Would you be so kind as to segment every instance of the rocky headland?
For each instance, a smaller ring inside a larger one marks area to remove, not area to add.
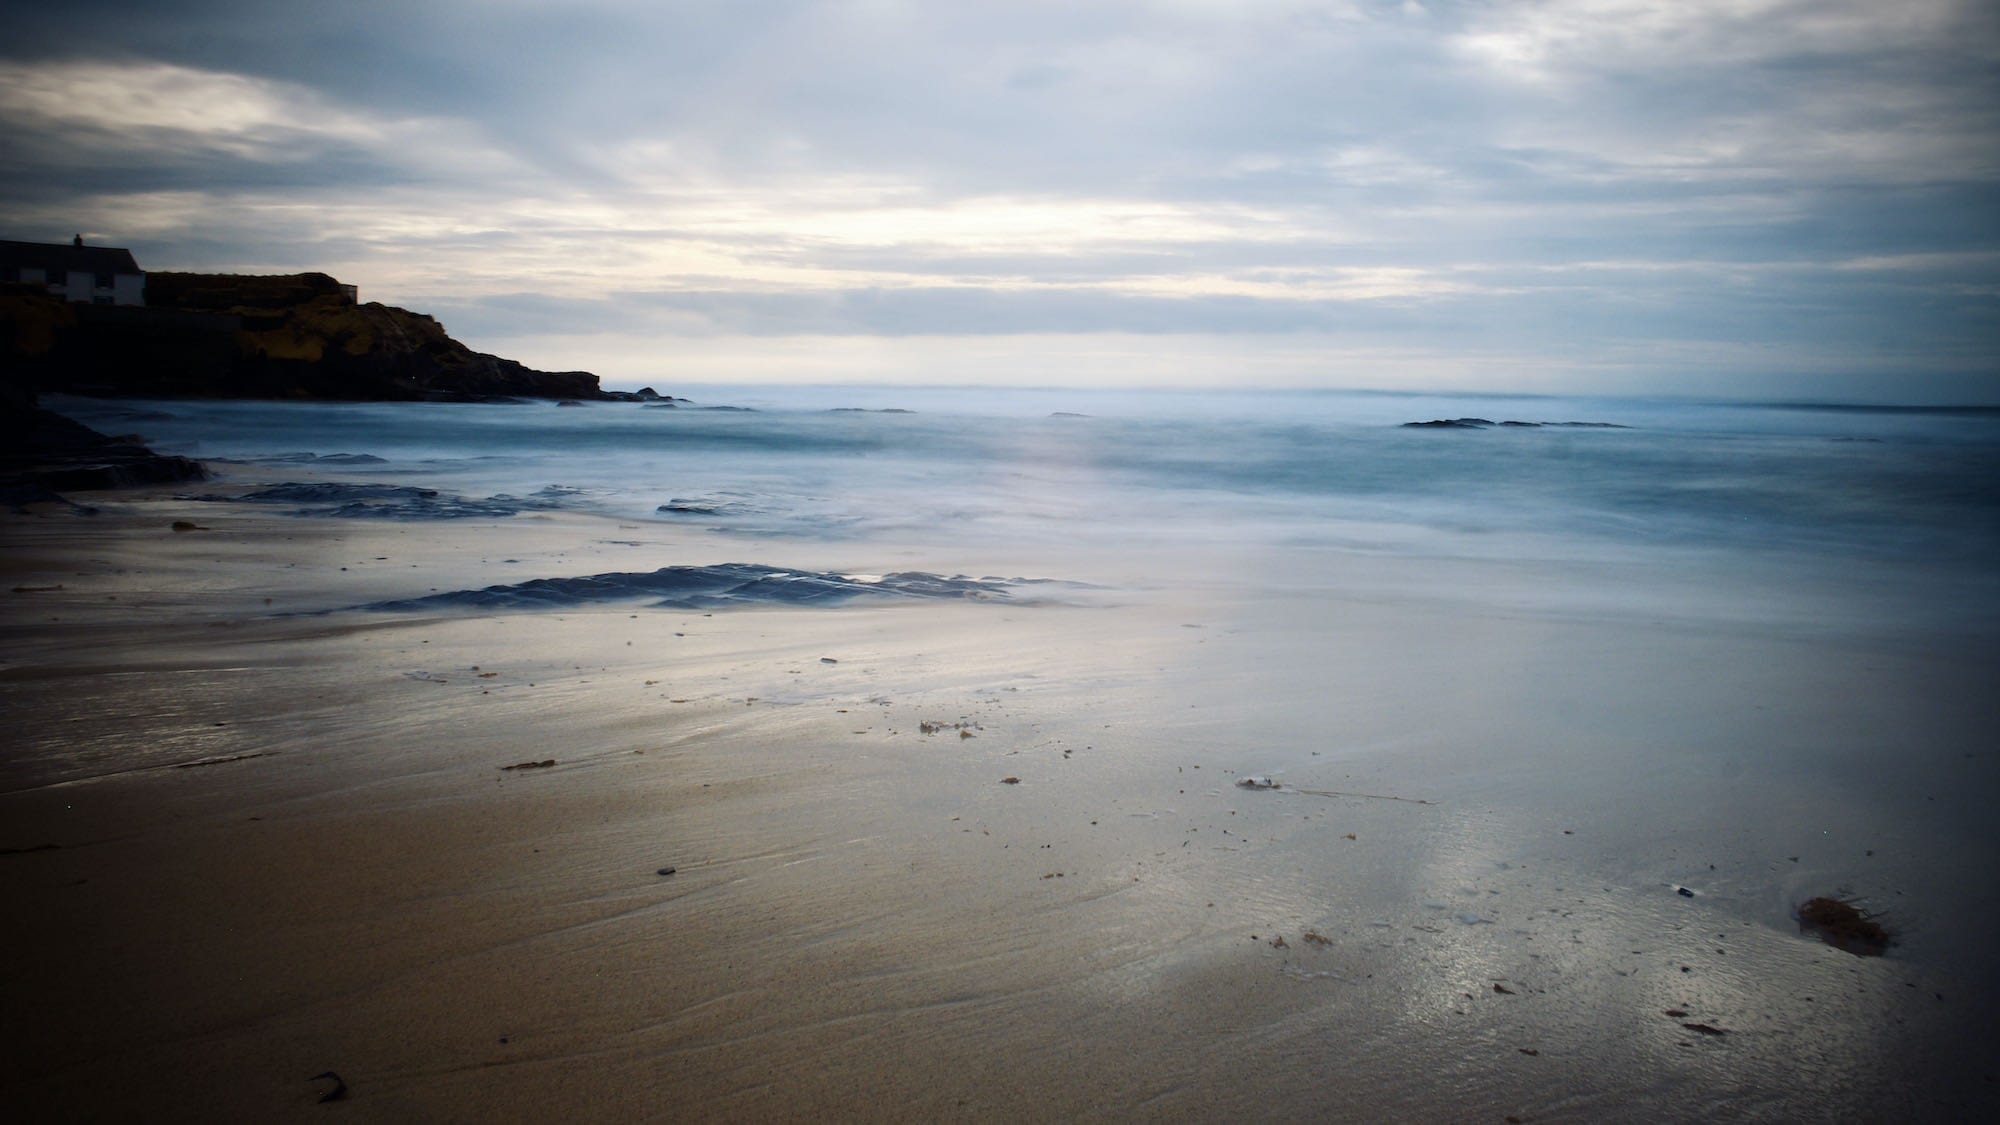
[[[455,339],[431,316],[379,303],[356,303],[350,289],[322,272],[267,276],[160,272],[147,275],[145,307],[81,305],[51,298],[34,286],[9,286],[0,292],[0,325],[4,325],[8,367],[30,389],[100,396],[487,402],[526,398],[663,400],[657,393],[605,393],[593,373],[539,371],[512,360],[476,351]]]
[[[434,317],[379,303],[357,303],[352,290],[322,272],[268,276],[158,272],[147,275],[146,306],[97,306],[56,299],[38,285],[0,284],[0,501],[13,505],[61,499],[58,493],[201,479],[206,470],[190,458],[155,455],[137,438],[106,436],[38,405],[41,393],[62,393],[103,397],[484,402],[623,400],[675,406],[677,400],[652,391],[606,392],[589,371],[539,371],[509,359],[475,351],[449,335]]]

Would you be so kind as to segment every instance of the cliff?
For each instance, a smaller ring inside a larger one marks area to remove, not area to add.
[[[429,316],[378,303],[355,304],[335,279],[318,273],[272,276],[154,273],[148,276],[146,308],[71,305],[22,286],[0,290],[0,332],[10,373],[34,390],[102,395],[380,400],[478,401],[522,397],[592,399],[609,397],[589,372],[545,372],[468,348]]]

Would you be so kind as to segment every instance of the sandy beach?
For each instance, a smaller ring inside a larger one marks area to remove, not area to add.
[[[291,518],[160,494],[108,494],[101,515],[6,514],[0,828],[6,1030],[0,1096],[22,1120],[1051,1120],[1965,1120],[2000,1103],[1992,1020],[1996,766],[1993,621],[1953,613],[1990,593],[1896,587],[1887,572],[1713,571],[1512,551],[1478,559],[1326,550],[1271,557],[956,557],[949,543],[757,544],[573,513],[425,524]],[[693,612],[620,603],[541,612],[397,614],[319,611],[525,578],[731,561],[879,573],[888,568],[1074,579],[1091,585],[1013,598]],[[1799,932],[1793,910],[1816,894],[1883,911],[1898,940],[1886,958],[1858,958]]]

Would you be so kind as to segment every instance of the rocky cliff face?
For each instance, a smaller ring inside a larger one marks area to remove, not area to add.
[[[0,341],[6,342],[8,365],[34,390],[142,396],[474,401],[522,397],[587,399],[607,397],[589,372],[545,372],[474,350],[452,338],[433,317],[378,303],[355,304],[338,282],[324,274],[262,276],[162,273],[149,275],[146,308],[70,305],[24,289],[0,293]]]

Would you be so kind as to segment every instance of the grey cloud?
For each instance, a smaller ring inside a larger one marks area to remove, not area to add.
[[[1811,272],[1802,279],[1782,278],[1782,269],[1720,285],[1700,277],[1633,272],[1611,287],[1598,276],[1554,276],[1507,291],[1461,293],[1417,300],[1283,300],[1225,296],[1169,297],[1122,294],[1093,289],[859,288],[823,293],[749,293],[723,289],[634,293],[596,300],[558,299],[527,293],[468,302],[430,301],[448,323],[483,336],[613,332],[642,334],[668,327],[680,335],[952,336],[1110,332],[1139,335],[1335,333],[1355,342],[1383,343],[1420,334],[1432,344],[1540,349],[1554,356],[1657,342],[1718,342],[1748,345],[1777,340],[1893,352],[1928,348],[1964,358],[2000,346],[2000,329],[1967,333],[1954,327],[1960,316],[1951,287],[1897,273],[1861,277],[1837,283]]]
[[[1901,354],[1914,338],[1953,358],[1993,353],[2000,307],[1990,269],[1978,264],[1878,272],[1837,270],[1843,260],[2000,248],[2000,8],[1968,1],[1931,24],[1860,4],[1791,4],[1678,29],[1659,43],[1593,24],[1608,46],[1552,47],[1533,81],[1477,62],[1460,35],[1522,26],[1541,6],[1437,3],[1423,20],[1374,4],[1367,20],[1288,12],[1269,19],[1159,4],[850,6],[799,0],[573,4],[156,2],[73,1],[0,16],[0,58],[157,60],[298,84],[360,114],[449,120],[516,162],[505,175],[456,173],[421,154],[300,136],[229,154],[13,127],[0,131],[0,223],[42,222],[56,208],[151,190],[352,201],[395,189],[400,204],[455,217],[470,200],[589,197],[656,217],[643,229],[520,229],[478,236],[524,251],[553,236],[610,250],[622,243],[718,245],[747,262],[872,275],[813,292],[682,278],[675,289],[579,302],[557,292],[439,302],[481,330],[936,334],[1081,332],[1350,333],[1359,338],[1577,350],[1693,341],[1785,347],[1806,343]],[[996,197],[1116,199],[1279,212],[1301,232],[1289,241],[1094,242],[1086,254],[723,232],[682,223],[669,185],[704,184],[749,195],[843,177],[906,187],[916,204]],[[1451,271],[1479,291],[1416,301],[1147,296],[1116,290],[1121,278],[1366,267]],[[368,259],[361,237],[242,224],[222,213],[145,246],[164,258],[303,265],[314,251]],[[1004,277],[1035,278],[1030,290],[993,285]],[[1624,259],[1658,268],[1579,268]],[[905,274],[909,287],[881,286],[881,272]]]

